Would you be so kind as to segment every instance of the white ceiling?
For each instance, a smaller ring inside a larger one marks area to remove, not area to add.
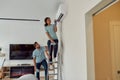
[[[54,16],[56,13],[61,0],[0,0],[0,18],[21,18],[19,19],[23,18],[26,19],[24,18],[31,19],[40,19],[41,17],[48,16]]]

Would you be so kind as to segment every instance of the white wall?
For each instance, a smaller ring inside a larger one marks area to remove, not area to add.
[[[3,50],[1,51],[7,54],[6,56],[8,60],[9,52],[9,44],[32,44],[36,41],[40,42],[42,45],[46,45],[47,39],[47,37],[45,35],[44,25],[42,21],[38,22],[29,22],[25,21],[27,22],[21,21],[0,21],[0,48],[1,46]]]
[[[98,4],[101,0],[66,0],[66,2],[68,6],[68,14],[63,22],[63,37],[64,41],[63,39],[64,45],[64,70],[65,80],[87,80],[87,64],[86,59],[87,61],[86,51],[87,47],[86,49],[86,40],[85,23],[85,13],[91,9],[93,7]]]

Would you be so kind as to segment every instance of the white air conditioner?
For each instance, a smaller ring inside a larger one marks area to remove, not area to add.
[[[63,20],[65,17],[67,12],[67,8],[65,3],[61,4],[60,3],[56,16],[56,20],[59,22],[63,21]]]

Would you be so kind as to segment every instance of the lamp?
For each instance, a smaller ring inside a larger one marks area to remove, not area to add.
[[[0,80],[4,77],[3,72],[3,66],[5,62],[5,58],[1,57],[0,58]]]
[[[3,69],[2,68],[4,64],[5,60],[5,53],[1,53],[2,49],[0,46],[0,79],[4,78],[3,77]]]
[[[5,53],[2,53],[1,50],[2,52],[2,48],[0,47],[0,57],[5,57]]]

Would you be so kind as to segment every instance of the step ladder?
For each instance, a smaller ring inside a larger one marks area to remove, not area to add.
[[[60,69],[60,64],[61,66],[60,61],[61,63],[59,52],[58,50],[58,56],[56,58],[58,59],[54,62],[55,61],[47,63],[49,64],[53,64],[53,70],[52,68],[53,72],[54,73],[50,73],[48,72],[49,74],[49,80],[59,80],[59,75],[60,71],[59,73]],[[55,77],[52,79],[50,79],[50,75],[51,76]],[[54,46],[55,44],[56,43],[52,43],[50,44]],[[52,69],[50,69],[50,67],[48,71]]]
[[[52,63],[53,65],[53,69],[50,69],[49,67],[49,71],[50,71],[54,71],[51,73],[49,72],[49,76],[49,80],[58,80],[58,78],[59,72],[58,74],[59,68],[58,69],[59,63],[59,61],[58,60],[54,62],[53,62],[49,62],[50,65]],[[53,77],[53,79],[50,78],[52,75]]]
[[[49,73],[48,71],[49,75],[49,80],[63,80],[62,75],[62,67],[63,61],[62,63],[63,58],[62,60],[62,54],[58,53],[57,61],[54,62],[49,62],[49,64],[52,63],[54,65],[52,70],[51,68],[50,70],[49,68]],[[51,76],[55,77],[51,79],[50,76]],[[51,70],[54,72],[52,73],[50,73]]]

